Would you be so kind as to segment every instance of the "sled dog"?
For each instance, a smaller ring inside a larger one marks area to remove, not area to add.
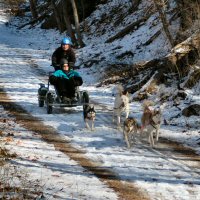
[[[138,123],[136,119],[132,117],[128,117],[124,122],[123,131],[123,135],[126,142],[128,148],[132,147],[131,146],[132,139],[134,139],[134,138],[138,132],[140,132],[141,127]]]
[[[93,132],[94,128],[94,124],[96,116],[96,112],[94,108],[94,105],[92,104],[86,104],[88,105],[84,105],[83,108],[83,112],[84,120],[86,128],[91,129]],[[91,122],[91,126],[90,128],[89,122]]]
[[[156,136],[156,141],[158,141],[159,137],[159,133],[161,122],[162,113],[160,108],[152,110],[146,105],[145,104],[143,114],[141,118],[142,129],[141,130],[141,134],[146,133],[148,137],[149,141],[151,147],[154,147],[155,144],[153,135],[154,131]]]
[[[120,127],[121,116],[124,111],[126,114],[126,118],[128,118],[129,114],[129,110],[130,110],[129,105],[129,101],[128,92],[126,90],[125,91],[121,85],[117,85],[114,91],[115,100],[114,100],[113,117],[113,122],[115,122],[115,117],[117,117],[117,126]]]

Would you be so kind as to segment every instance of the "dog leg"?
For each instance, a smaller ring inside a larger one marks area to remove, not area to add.
[[[129,111],[127,109],[126,114],[126,120],[129,116]]]
[[[150,145],[153,149],[154,145],[153,132],[152,130],[149,134],[149,139]]]
[[[125,139],[127,146],[127,148],[130,148],[131,147],[129,139],[129,132],[125,131],[124,134]]]
[[[139,131],[135,128],[133,128],[133,130],[131,132],[131,140],[132,142],[136,142],[137,131]]]
[[[91,130],[94,131],[94,120],[92,120]]]
[[[117,119],[117,127],[120,127],[120,116],[118,114]]]
[[[85,125],[87,129],[90,129],[90,127],[88,123],[87,118],[85,121]]]
[[[123,139],[125,139],[125,125],[123,128]]]
[[[159,133],[160,127],[159,125],[156,129],[156,141],[158,142],[159,137]]]

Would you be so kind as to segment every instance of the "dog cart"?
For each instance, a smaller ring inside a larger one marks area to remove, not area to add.
[[[72,107],[84,105],[89,103],[89,96],[87,91],[81,91],[80,92],[79,87],[76,87],[75,93],[75,97],[73,98],[61,98],[57,93],[55,87],[54,90],[50,90],[50,83],[48,79],[48,82],[47,87],[45,84],[41,83],[39,84],[40,86],[38,90],[38,103],[39,107],[43,107],[46,105],[47,114],[52,114],[53,108],[56,107]],[[50,73],[51,75],[51,72]]]

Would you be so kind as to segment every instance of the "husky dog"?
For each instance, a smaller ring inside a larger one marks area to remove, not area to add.
[[[160,108],[158,109],[150,110],[150,109],[146,104],[144,107],[144,111],[142,116],[141,119],[142,126],[141,133],[147,133],[151,147],[154,147],[154,141],[153,134],[155,131],[156,137],[156,141],[158,141],[159,137],[159,133],[161,122],[162,113]]]
[[[139,130],[140,132],[141,127],[138,123],[136,119],[132,117],[128,117],[124,122],[123,132],[124,138],[126,142],[128,148],[132,147],[131,146],[131,141],[133,138],[134,137],[135,137],[138,132]]]
[[[113,112],[113,123],[115,120],[115,115],[117,118],[117,126],[120,127],[121,116],[124,111],[126,114],[126,118],[128,118],[129,114],[129,109],[130,111],[129,105],[129,101],[128,92],[124,90],[122,86],[121,85],[117,85],[119,86],[116,86],[114,93],[115,92],[114,96],[115,95],[114,105]]]
[[[94,128],[94,123],[96,115],[96,110],[95,112],[94,105],[92,104],[86,104],[88,105],[84,105],[83,108],[83,112],[84,120],[86,128],[91,129],[93,132]],[[88,122],[91,121],[91,127],[90,127]]]

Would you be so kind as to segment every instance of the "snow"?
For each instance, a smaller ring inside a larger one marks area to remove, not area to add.
[[[112,108],[114,100],[112,93],[114,85],[106,87],[95,87],[98,82],[97,69],[81,68],[79,71],[83,78],[84,84],[81,88],[88,91],[91,99],[98,103],[96,106],[97,116],[95,124],[95,131],[90,131],[85,128],[82,115],[82,107],[59,109],[55,109],[51,115],[46,114],[46,109],[38,107],[37,96],[38,85],[40,82],[47,84],[48,72],[52,70],[50,58],[53,51],[58,45],[61,37],[63,36],[54,30],[47,31],[36,28],[31,30],[27,28],[19,30],[12,26],[5,26],[6,17],[1,9],[0,12],[0,61],[1,65],[0,82],[0,87],[4,89],[11,100],[22,107],[33,116],[42,120],[44,124],[53,127],[60,135],[64,140],[69,141],[75,148],[83,150],[87,158],[92,160],[107,169],[110,169],[120,177],[121,181],[132,183],[137,186],[140,190],[148,195],[150,199],[167,200],[175,199],[188,200],[193,200],[200,199],[200,168],[190,168],[183,160],[179,159],[173,155],[167,155],[161,147],[157,149],[151,149],[148,144],[139,140],[136,143],[131,149],[127,149],[122,136],[122,131],[117,129],[112,122]],[[27,130],[15,122],[1,106],[0,109],[0,119],[6,119],[9,123],[1,122],[0,127],[4,134],[9,136],[12,132],[14,137],[6,137],[0,136],[2,142],[9,151],[17,153],[17,157],[11,160],[8,166],[12,169],[10,173],[14,176],[11,184],[15,185],[19,184],[19,178],[16,174],[16,170],[28,175],[23,178],[33,184],[38,185],[38,191],[43,193],[43,196],[47,199],[93,199],[98,200],[109,199],[113,200],[118,198],[117,193],[104,182],[85,169],[77,162],[59,150],[52,144],[45,142],[39,134]],[[170,119],[174,116],[180,113],[179,109],[169,104],[164,108],[163,115],[165,119],[170,120],[170,125],[161,125],[161,137],[177,141],[193,149],[200,155],[199,139],[200,135],[199,129],[200,125],[199,117],[191,117],[187,119],[183,117]],[[87,55],[91,55],[94,49],[91,44],[76,52],[80,59],[76,62],[81,63],[81,59],[85,59]],[[142,113],[142,107],[140,102],[131,102],[131,114],[139,119]],[[159,38],[156,43],[149,47],[149,55],[143,56],[135,53],[135,60],[145,59],[151,57],[156,53],[150,49],[160,46],[160,40]],[[112,58],[110,53],[106,54],[105,50],[112,47],[103,43],[95,47],[100,52],[109,60]],[[200,103],[199,91],[188,90],[187,92],[194,102]],[[132,45],[135,41],[129,45],[121,40],[114,42],[130,50]],[[167,92],[171,95],[175,92],[163,87],[162,91]],[[194,128],[186,129],[186,123],[190,124]],[[127,37],[131,38],[131,34],[122,40],[130,41]],[[140,41],[146,41],[145,37],[141,36]],[[180,108],[184,108],[184,102],[181,102]],[[5,171],[0,170],[0,178]],[[102,109],[98,104],[103,104],[105,107]],[[100,14],[96,12],[96,17]],[[143,32],[147,31],[140,29]],[[176,124],[179,126],[172,126]]]

